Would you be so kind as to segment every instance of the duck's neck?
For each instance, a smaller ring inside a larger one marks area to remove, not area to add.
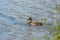
[[[31,19],[29,23],[33,22],[32,21]]]
[[[32,23],[32,20],[31,21]]]

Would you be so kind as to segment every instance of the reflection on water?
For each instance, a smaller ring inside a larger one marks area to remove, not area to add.
[[[0,0],[0,40],[45,40],[43,37],[45,34],[50,35],[47,29],[43,26],[37,27],[39,26],[29,26],[26,21],[27,21],[27,20],[31,15],[34,21],[39,21],[43,22],[43,18],[46,17],[47,19],[46,23],[47,21],[47,23],[51,22],[49,23],[53,22],[53,20],[54,12],[53,12],[55,9],[55,3],[54,2],[50,0],[45,0],[47,1],[43,0],[28,0],[30,1],[26,0]],[[56,1],[59,3],[60,3],[60,2]],[[52,16],[52,14],[53,14],[53,15]],[[60,15],[59,14],[59,16],[60,16]]]

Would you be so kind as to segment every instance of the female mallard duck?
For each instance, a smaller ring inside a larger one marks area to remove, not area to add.
[[[29,16],[28,23],[30,25],[37,26],[41,26],[44,25],[40,22],[32,22],[32,18],[30,17]]]

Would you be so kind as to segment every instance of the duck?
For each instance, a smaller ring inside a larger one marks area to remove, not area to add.
[[[38,21],[34,22],[32,21],[32,17],[28,17],[30,18],[27,20],[29,25],[36,26],[43,26],[42,22],[36,22]]]

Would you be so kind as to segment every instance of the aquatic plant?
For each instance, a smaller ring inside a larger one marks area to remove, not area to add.
[[[52,40],[60,40],[60,24],[58,25],[56,25],[56,21],[54,21],[54,26],[50,27],[52,26],[47,25],[45,21],[46,21],[46,17],[44,20],[45,24],[44,25],[45,27],[49,32],[52,36],[53,37]],[[49,39],[47,40],[51,40],[48,36],[48,35],[43,36],[48,39],[45,40]]]
[[[43,37],[45,40],[50,40],[50,39],[46,33]]]
[[[56,25],[56,21],[54,21],[55,23],[54,27],[55,35],[54,35],[56,38],[56,40],[60,40],[60,24]],[[56,13],[55,14],[57,19],[57,14],[60,13],[60,4],[56,4]],[[56,20],[56,19],[55,18],[55,20]]]
[[[60,13],[60,4],[56,4],[56,9],[57,13]]]
[[[38,40],[37,37],[35,37],[31,40]]]
[[[58,25],[54,27],[55,34],[56,40],[60,40],[60,25]]]

